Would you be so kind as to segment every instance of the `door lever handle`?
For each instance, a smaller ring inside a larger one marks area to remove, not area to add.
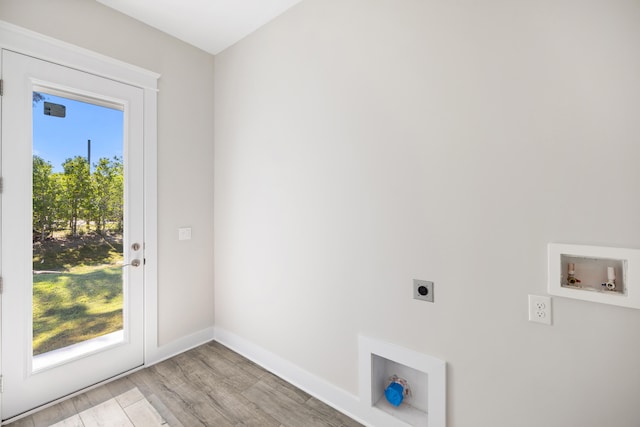
[[[133,259],[130,263],[126,264],[123,264],[122,267],[130,266],[134,267],[138,267],[141,265],[141,261],[138,259]]]

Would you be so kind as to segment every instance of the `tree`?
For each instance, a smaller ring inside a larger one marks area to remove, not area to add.
[[[113,165],[115,174],[111,189],[111,198],[112,202],[111,209],[111,219],[116,225],[116,231],[123,232],[124,208],[124,168],[121,158],[114,158],[114,162]]]
[[[63,164],[63,172],[52,173],[52,164],[38,156],[33,156],[33,219],[34,239],[45,239],[56,229],[69,229],[72,236],[78,236],[78,225],[84,222],[88,227],[92,222],[99,234],[104,234],[109,223],[114,231],[123,231],[124,189],[123,163],[121,157],[102,158],[94,165],[95,171],[91,175],[86,158],[78,156],[66,160]]]
[[[54,181],[52,175],[52,164],[37,156],[33,156],[33,229],[38,232],[41,240],[45,239],[51,230],[54,219],[55,205],[56,196],[54,187]]]
[[[115,222],[118,229],[121,229],[122,219],[123,190],[122,185],[122,163],[120,158],[115,157],[111,160],[107,158],[101,158],[95,165],[95,170],[91,178],[93,191],[92,206],[92,217],[95,222],[97,232],[102,235],[105,230],[108,222]]]
[[[80,156],[77,156],[72,159],[67,159],[63,164],[64,175],[63,184],[63,198],[67,206],[66,218],[68,221],[72,236],[76,237],[78,233],[77,226],[80,219],[86,219],[85,214],[89,211],[91,195],[91,186],[89,166],[85,158]]]
[[[32,102],[34,106],[41,101],[42,101],[47,98],[41,93],[37,92],[33,92],[32,98]]]
[[[66,208],[64,194],[64,173],[53,173],[51,177],[51,191],[53,195],[50,222],[50,229],[53,231],[57,229],[65,228],[66,222],[66,218],[64,214],[66,212]]]

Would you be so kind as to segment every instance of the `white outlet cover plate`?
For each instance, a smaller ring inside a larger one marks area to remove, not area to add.
[[[549,325],[552,323],[552,319],[551,298],[547,296],[528,295],[529,321]]]

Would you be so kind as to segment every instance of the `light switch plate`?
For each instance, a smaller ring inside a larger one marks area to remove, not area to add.
[[[191,228],[179,228],[179,232],[178,234],[179,240],[191,240]]]

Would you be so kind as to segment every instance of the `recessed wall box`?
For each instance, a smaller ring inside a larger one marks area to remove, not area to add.
[[[630,249],[592,246],[561,244],[551,243],[548,247],[548,293],[554,295],[640,309],[640,249]]]
[[[367,421],[372,425],[390,427],[446,427],[446,364],[443,360],[389,343],[362,336],[359,336],[359,360],[360,364],[359,375],[360,399]],[[403,378],[409,385],[411,392],[398,408],[389,403],[385,397],[385,389],[391,376]]]

